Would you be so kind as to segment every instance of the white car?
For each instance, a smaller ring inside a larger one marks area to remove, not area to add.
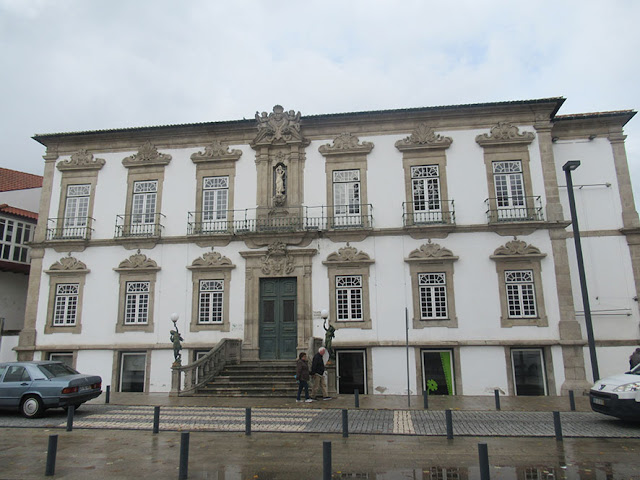
[[[640,365],[638,365],[631,370],[627,372],[598,380],[590,391],[590,403],[593,411],[627,420],[631,420],[640,421]]]

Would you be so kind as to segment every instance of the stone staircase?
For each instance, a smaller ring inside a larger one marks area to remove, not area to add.
[[[240,396],[263,397],[292,397],[296,395],[298,386],[295,377],[296,372],[295,359],[285,361],[248,361],[235,365],[227,365],[222,372],[204,386],[198,389],[196,396]]]

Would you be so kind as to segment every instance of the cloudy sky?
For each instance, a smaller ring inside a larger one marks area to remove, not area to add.
[[[437,2],[429,0],[232,0],[0,0],[0,140],[3,153],[0,166],[38,174],[42,174],[44,148],[30,138],[33,134],[253,118],[256,111],[270,111],[276,103],[303,115],[528,99],[562,96],[567,98],[560,114],[640,108],[640,28],[640,1],[630,0],[538,0],[530,2],[487,0]],[[627,149],[637,201],[640,195],[640,114],[626,126]]]

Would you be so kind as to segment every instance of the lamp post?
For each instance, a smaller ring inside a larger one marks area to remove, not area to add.
[[[565,163],[562,167],[565,173],[574,238],[578,267],[586,326],[590,356],[593,378],[594,382],[600,378],[596,353],[591,314],[582,250],[577,216],[575,202],[571,172],[579,167],[581,163],[577,160],[573,160]]]

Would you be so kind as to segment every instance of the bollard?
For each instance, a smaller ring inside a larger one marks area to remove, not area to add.
[[[73,428],[73,423],[75,410],[75,406],[71,405],[70,404],[67,408],[67,422],[66,431],[70,432]]]
[[[245,435],[249,436],[250,434],[251,436],[251,409],[249,406],[245,411]]]
[[[571,411],[575,411],[576,409],[575,401],[574,392],[573,390],[569,390],[569,394],[570,408]]]
[[[323,441],[323,480],[331,480],[332,476],[332,469],[331,462],[332,464],[331,453],[331,441]]]
[[[359,408],[359,389],[355,389],[354,391],[355,401],[355,408]]]
[[[55,465],[56,461],[57,447],[58,435],[50,435],[49,438],[48,446],[46,463],[45,476],[53,476],[55,473]]]
[[[348,427],[348,410],[344,409],[342,411],[342,428],[343,432],[342,436],[345,438],[349,436]]]
[[[105,403],[108,404],[110,403],[110,386],[106,386],[106,392]]]
[[[155,406],[154,409],[153,429],[153,433],[156,434],[159,432],[160,414],[160,406]]]
[[[424,390],[423,393],[423,406],[425,410],[429,408],[428,403],[428,391]]]
[[[561,422],[560,418],[560,414],[558,411],[554,411],[553,414],[555,432],[556,440],[559,441],[563,441],[563,436]]]
[[[189,445],[189,432],[181,432],[180,453],[179,476],[179,480],[186,480],[188,477],[188,467]]]
[[[452,416],[452,412],[449,408],[445,411],[446,421],[447,439],[453,439],[453,427]]]
[[[494,390],[495,402],[496,410],[500,411],[500,393],[498,389],[496,389]]]
[[[490,478],[489,462],[488,455],[488,448],[486,443],[479,443],[478,446],[479,460],[480,472],[480,476],[481,480],[489,480]]]

